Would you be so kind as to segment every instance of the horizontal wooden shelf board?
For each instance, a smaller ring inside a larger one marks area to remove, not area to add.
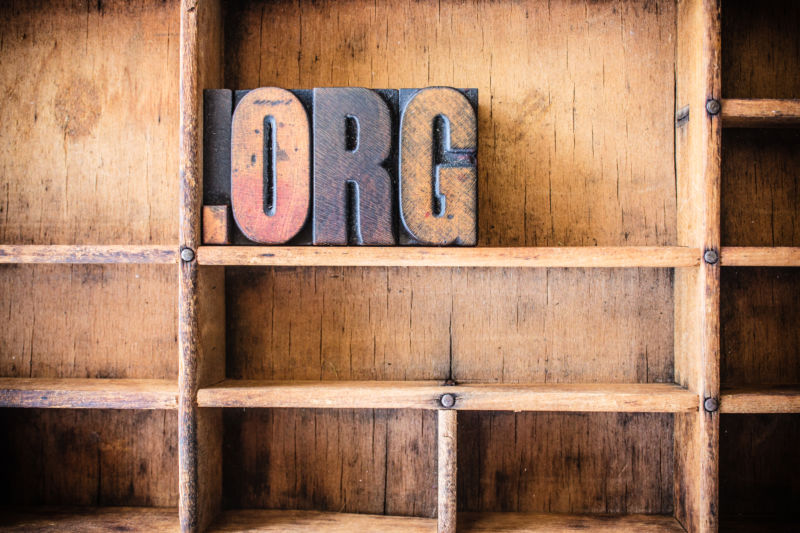
[[[720,412],[725,413],[757,414],[762,413],[800,413],[800,385],[793,386],[737,387],[722,389],[721,394]]]
[[[674,384],[472,384],[449,386],[439,382],[399,381],[306,381],[289,382],[234,380],[227,380],[219,384],[198,390],[198,404],[202,407],[243,407],[391,409],[395,408],[418,409],[440,409],[442,395],[450,394],[455,397],[454,409],[464,410],[610,412],[688,412],[698,410],[698,396]]]
[[[800,266],[800,247],[723,247],[721,251],[721,266],[748,266],[785,267]]]
[[[176,380],[142,379],[99,379],[77,378],[0,378],[0,407],[45,408],[131,409],[177,409],[178,386]]]
[[[178,512],[176,508],[130,507],[102,507],[86,508],[52,507],[9,509],[0,507],[0,530],[5,531],[46,532],[69,532],[96,533],[112,531],[176,532],[180,530],[178,519]]]
[[[722,99],[722,115],[723,127],[740,128],[789,127],[800,126],[800,100],[794,99]]]
[[[661,515],[591,515],[536,513],[459,513],[459,531],[480,532],[550,533],[575,531],[626,532],[654,533],[659,532],[684,532],[685,530],[674,517]]]
[[[298,266],[408,267],[572,267],[579,268],[602,267],[610,268],[623,267],[689,267],[699,265],[701,254],[699,249],[683,247],[409,247],[330,247],[310,246],[306,247],[266,246],[200,246],[197,256],[200,265]]]
[[[209,531],[216,532],[248,531],[257,532],[280,531],[311,531],[335,533],[350,533],[354,531],[394,533],[434,533],[436,529],[436,519],[392,516],[367,515],[306,511],[240,510],[224,512]],[[685,531],[674,517],[659,515],[575,515],[539,513],[459,513],[458,531],[464,532],[549,533],[576,531],[602,531],[654,533],[675,533]]]
[[[177,264],[179,255],[178,246],[168,245],[0,245],[0,264],[24,263],[79,264]]]

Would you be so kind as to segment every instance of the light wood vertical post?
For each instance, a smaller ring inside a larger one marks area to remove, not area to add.
[[[676,268],[675,283],[675,380],[697,394],[698,413],[675,415],[675,498],[676,516],[689,532],[715,532],[718,528],[719,384],[720,179],[721,123],[718,104],[721,100],[720,55],[720,0],[680,0],[678,16],[678,34],[676,116],[681,118],[676,124],[676,165],[678,188],[678,244],[700,248],[704,255],[698,268]]]
[[[457,410],[444,409],[437,412],[438,424],[437,440],[438,444],[438,459],[437,463],[438,477],[438,500],[437,527],[438,533],[455,533],[457,520]]]

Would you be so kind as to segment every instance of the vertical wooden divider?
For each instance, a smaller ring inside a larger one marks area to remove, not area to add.
[[[196,401],[198,389],[223,380],[225,371],[225,318],[224,267],[199,267],[196,260],[197,247],[200,243],[200,218],[202,199],[202,89],[222,87],[222,53],[223,47],[221,3],[217,0],[181,0],[180,71],[180,236],[181,258],[179,269],[179,464],[180,489],[179,510],[181,530],[185,532],[203,531],[211,524],[222,505],[222,414],[220,409],[199,409]]]
[[[437,526],[438,533],[455,533],[457,525],[457,411],[453,409],[442,409],[437,412],[437,452],[438,493]]]
[[[701,248],[706,254],[699,267],[675,269],[675,381],[698,394],[698,413],[675,414],[675,516],[689,532],[715,532],[718,528],[719,377],[720,183],[721,121],[713,102],[721,100],[720,53],[720,0],[679,0],[678,5],[678,29],[675,144],[678,199],[678,245]]]

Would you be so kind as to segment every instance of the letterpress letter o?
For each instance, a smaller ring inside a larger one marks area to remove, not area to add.
[[[310,160],[310,130],[307,113],[302,104],[290,91],[271,87],[251,90],[237,106],[233,116],[231,143],[231,201],[234,218],[242,233],[252,241],[270,244],[284,243],[296,235],[305,223],[309,210],[311,189]]]

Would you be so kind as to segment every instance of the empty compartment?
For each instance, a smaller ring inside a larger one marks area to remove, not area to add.
[[[454,380],[459,383],[673,383],[673,269],[588,269],[261,268],[238,267],[226,269],[227,375],[229,379],[274,380]]]
[[[179,1],[143,0],[134,3],[118,0],[95,2],[49,0],[42,2],[3,2],[0,6],[0,37],[3,59],[0,65],[0,92],[5,96],[0,112],[0,159],[2,167],[0,221],[0,244],[167,244],[177,242],[178,136]]]
[[[800,247],[800,147],[800,129],[727,129],[723,132],[721,180],[721,228],[723,245],[729,246]]]
[[[800,98],[800,78],[796,74],[800,67],[800,34],[796,31],[800,24],[800,4],[793,0],[772,0],[760,3],[743,0],[724,0],[722,4],[722,90],[724,98]]]
[[[77,520],[80,529],[97,526],[103,529],[124,523],[145,529],[156,524],[177,526],[178,485],[177,412],[161,410],[142,411],[120,410],[22,409],[0,409],[0,424],[4,437],[0,441],[0,450],[7,459],[0,466],[0,528],[28,530],[35,525],[44,529],[64,527]],[[159,510],[95,509],[118,506],[169,508]]]
[[[228,409],[223,412],[224,424],[223,447],[223,508],[230,509],[312,510],[328,512],[430,517],[436,514],[436,420],[434,412],[421,410]]]
[[[177,272],[173,265],[0,265],[0,286],[2,313],[6,321],[0,333],[0,377],[25,378],[128,378],[177,379]]]
[[[525,531],[521,525],[570,529],[585,520],[583,528],[599,527],[602,522],[609,526],[614,517],[624,520],[620,515],[659,515],[638,518],[641,522],[636,530],[682,531],[672,516],[675,507],[674,484],[673,415],[648,413],[534,413],[460,412],[458,432],[458,507],[464,514],[465,523],[486,521],[485,517],[473,513],[526,513],[514,518],[509,515],[503,520]],[[563,514],[598,514],[597,523],[586,517],[558,518]]]
[[[800,440],[800,414],[764,415],[738,415],[722,415],[720,421],[720,463],[719,486],[720,531],[755,532],[760,531],[783,532],[797,531],[800,526],[800,509],[797,504],[800,499],[800,457],[797,452],[797,444]]]
[[[800,292],[800,268],[727,268],[722,270],[720,315],[721,339],[721,382],[723,387],[790,385],[800,385],[800,328],[796,327],[800,320],[800,304],[797,297]]]

